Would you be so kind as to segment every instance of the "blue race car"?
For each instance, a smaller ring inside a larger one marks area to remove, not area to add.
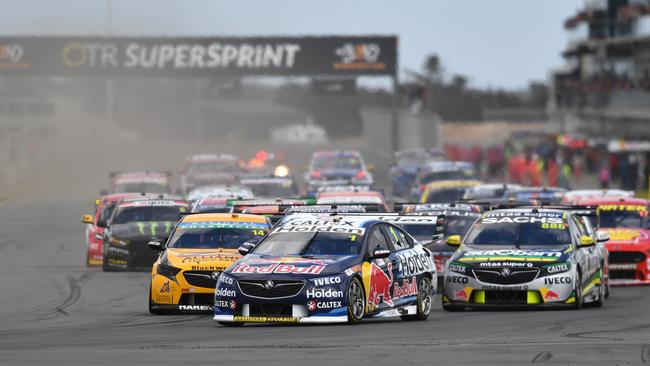
[[[376,219],[359,216],[338,216],[306,214],[297,214],[287,218],[276,226],[259,244],[243,245],[239,251],[246,255],[221,274],[215,288],[214,320],[224,325],[240,325],[247,323],[329,323],[341,322],[356,323],[367,317],[386,317],[399,316],[403,319],[426,320],[430,313],[437,284],[435,263],[430,253],[399,227]]]

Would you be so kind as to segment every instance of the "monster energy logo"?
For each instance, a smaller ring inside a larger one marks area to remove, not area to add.
[[[173,222],[136,222],[140,235],[144,236],[148,235],[146,231],[146,227],[148,223],[149,226],[150,236],[155,236],[157,233],[157,228],[158,228],[160,224],[164,225],[165,230],[165,234],[169,234],[172,228],[173,224]]]

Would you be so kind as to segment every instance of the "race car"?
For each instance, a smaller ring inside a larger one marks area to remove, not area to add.
[[[411,188],[410,197],[413,200],[419,200],[421,197],[428,184],[439,181],[459,181],[476,180],[477,173],[475,165],[469,162],[448,162],[436,162],[428,163],[421,167],[416,175],[414,183]]]
[[[464,200],[481,200],[498,199],[507,198],[506,195],[507,192],[513,192],[517,190],[523,189],[525,187],[515,184],[488,183],[490,184],[483,184],[476,186],[468,188],[465,192],[462,198]]]
[[[414,215],[438,217],[444,217],[444,225],[442,230],[443,236],[437,239],[433,239],[437,231],[436,223],[432,220],[430,223],[424,222],[409,223],[400,226],[415,238],[423,244],[423,246],[431,251],[438,270],[438,288],[441,289],[444,284],[443,279],[444,273],[444,269],[448,260],[456,251],[457,247],[448,245],[446,241],[447,237],[457,235],[464,237],[469,229],[480,216],[482,211],[480,207],[475,205],[463,203],[451,203],[449,204],[397,204],[394,210],[399,212],[403,215]]]
[[[85,224],[85,238],[87,250],[86,253],[86,262],[87,266],[101,266],[103,258],[103,245],[104,231],[107,227],[107,220],[111,215],[116,203],[120,200],[124,198],[136,196],[141,196],[141,194],[131,193],[122,193],[105,196],[95,201],[95,209],[93,214],[83,215],[81,221]]]
[[[446,203],[455,202],[461,200],[467,189],[481,184],[481,182],[476,180],[445,180],[441,181],[435,181],[427,184],[420,198],[420,203]]]
[[[255,197],[262,198],[293,197],[297,195],[297,188],[292,179],[288,177],[271,177],[268,176],[264,177],[250,177],[241,179],[240,184],[250,189],[253,193]]]
[[[264,218],[259,216],[223,213],[221,214],[195,214],[184,216],[175,227],[166,243],[162,241],[151,241],[148,246],[161,254],[151,269],[151,281],[149,295],[149,311],[153,314],[166,314],[174,312],[213,312],[215,285],[220,273],[241,257],[237,249],[246,242],[256,243],[270,231],[270,223]]]
[[[240,325],[244,323],[359,323],[363,318],[400,316],[404,319],[427,319],[431,311],[435,286],[436,267],[429,253],[408,234],[394,225],[360,216],[303,215],[297,214],[277,227],[258,244],[251,249],[245,245],[239,250],[246,255],[223,273],[217,283],[215,293],[214,320],[225,325]]]
[[[395,153],[395,163],[391,168],[389,172],[392,189],[392,195],[399,197],[407,197],[411,191],[416,175],[421,167],[431,162],[447,161],[447,155],[443,150],[433,149],[410,149],[412,150],[399,151]]]
[[[107,221],[109,227],[104,231],[102,269],[106,271],[129,270],[149,270],[156,259],[158,255],[147,248],[147,243],[153,240],[164,241],[168,236],[181,214],[189,212],[189,204],[183,200],[167,198],[163,196],[158,198],[144,197],[126,198],[119,201]]]
[[[218,184],[236,184],[241,176],[245,174],[240,161],[236,156],[225,154],[205,154],[201,155],[188,156],[179,172],[180,180],[180,188],[182,193],[186,194],[193,189],[200,186]]]
[[[205,198],[197,200],[193,203],[191,209],[192,213],[227,213],[231,211],[232,207],[228,205],[229,199],[225,198]]]
[[[380,192],[374,191],[343,191],[341,192],[323,192],[318,194],[316,200],[316,205],[359,205],[368,206],[367,211],[371,211],[370,207],[373,207],[375,212],[388,212],[389,208],[384,197]]]
[[[605,244],[609,253],[609,268],[610,284],[615,285],[645,285],[650,284],[650,234],[648,216],[650,202],[644,199],[619,197],[599,197],[595,198],[584,198],[577,201],[576,206],[597,206],[599,212],[597,226],[599,231],[605,233],[610,238]]]
[[[319,151],[313,153],[309,167],[305,174],[304,181],[307,182],[307,192],[316,192],[318,187],[336,185],[356,185],[371,186],[374,182],[373,177],[365,163],[361,153],[357,151]]]
[[[572,190],[565,193],[562,199],[562,205],[576,205],[579,201],[591,198],[596,198],[609,197],[607,198],[621,197],[630,198],[634,196],[634,192],[615,189],[603,189],[599,190]]]
[[[560,187],[522,187],[520,188],[509,188],[505,194],[507,198],[519,202],[532,199],[538,201],[544,205],[557,205],[561,203],[564,195],[567,190]]]
[[[205,198],[215,198],[238,199],[251,199],[255,196],[251,189],[242,185],[223,185],[220,184],[216,185],[201,186],[193,189],[188,193],[186,199],[192,203]]]
[[[578,213],[570,210],[539,208],[520,208],[491,211],[483,214],[462,240],[460,236],[447,237],[447,244],[461,246],[448,262],[445,272],[445,281],[442,300],[444,309],[452,311],[480,307],[551,307],[580,309],[587,302],[601,307],[606,299],[606,285],[602,280],[606,258],[601,251],[596,250],[596,238],[592,237]]]
[[[158,172],[144,171],[142,172],[112,172],[108,174],[111,180],[109,190],[100,192],[102,195],[124,193],[150,193],[167,194],[172,193],[172,188],[170,182],[170,172]]]

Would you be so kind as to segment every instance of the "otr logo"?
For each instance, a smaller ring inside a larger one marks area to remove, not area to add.
[[[115,45],[108,43],[86,43],[72,42],[65,46],[62,55],[64,64],[71,68],[78,68],[86,66],[91,67],[118,67],[117,56],[118,50]]]

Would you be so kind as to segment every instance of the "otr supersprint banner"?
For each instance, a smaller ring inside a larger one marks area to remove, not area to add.
[[[395,76],[397,60],[397,38],[393,36],[328,37],[253,37],[249,38],[227,37],[164,38],[160,37],[0,37],[0,75],[84,77],[129,76],[177,77],[242,76],[254,75],[285,76],[340,75],[348,76],[371,75]]]

